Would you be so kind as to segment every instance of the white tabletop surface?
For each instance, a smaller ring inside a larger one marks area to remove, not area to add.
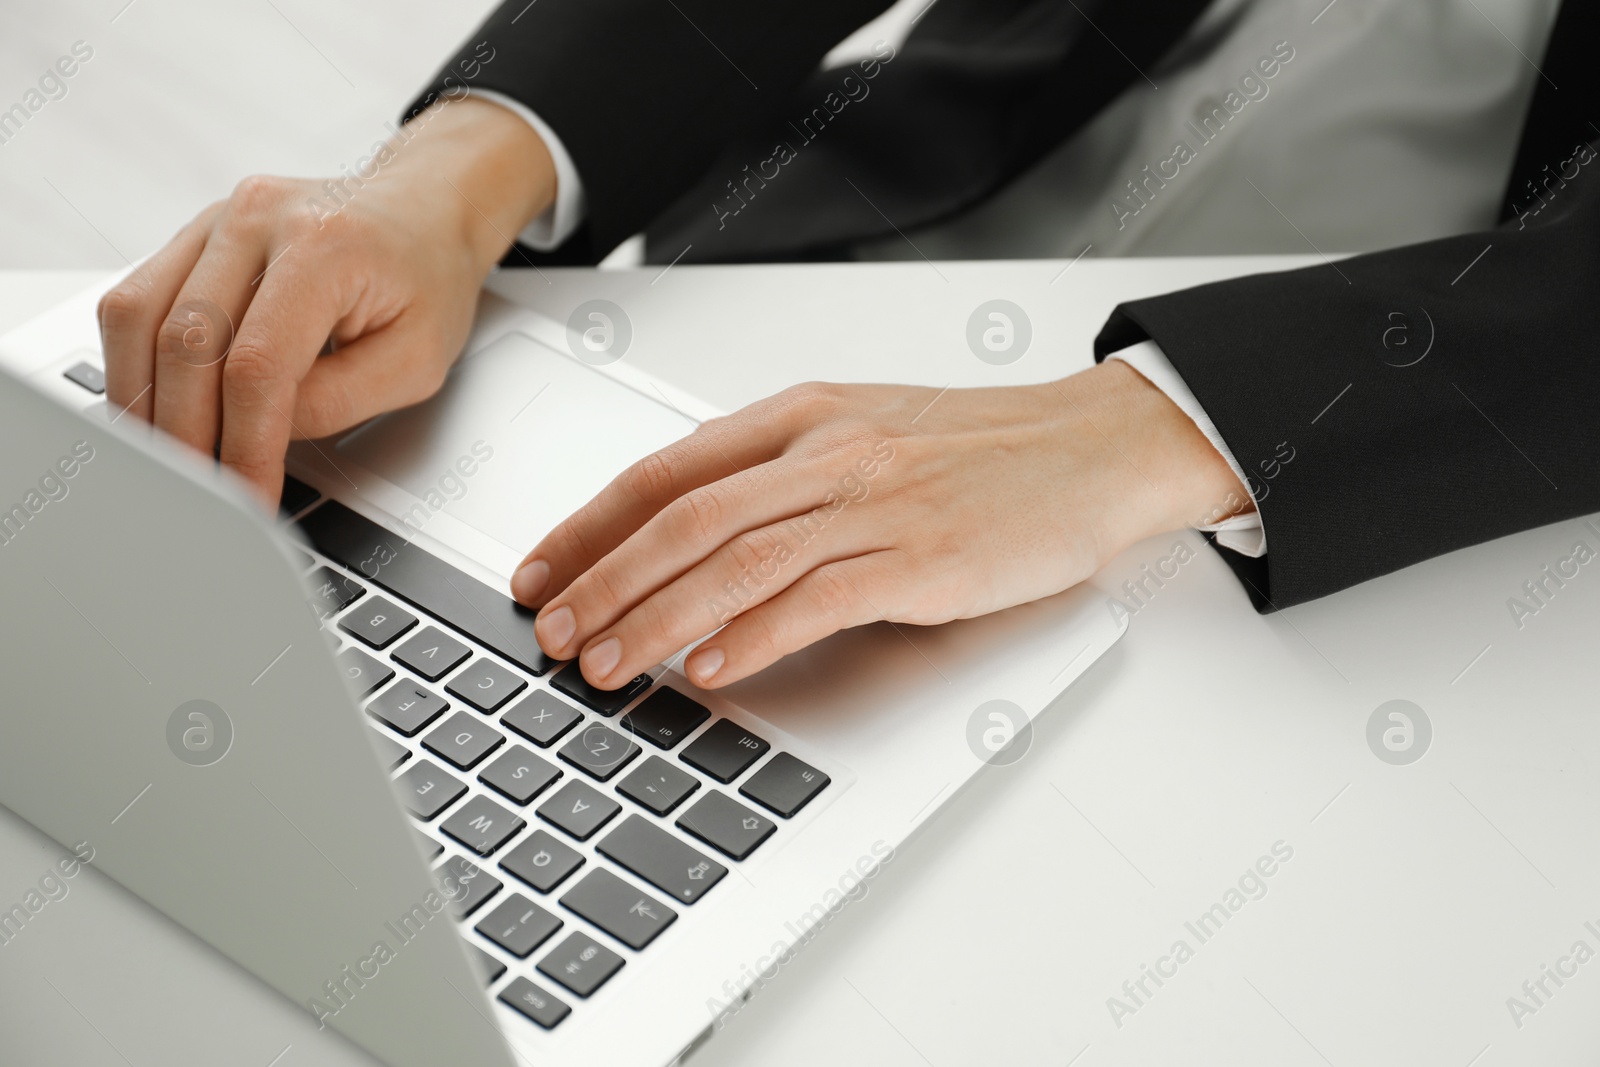
[[[1505,601],[1579,540],[1600,546],[1600,533],[1576,520],[1478,546],[1273,616],[1257,616],[1224,563],[1191,532],[1158,537],[1128,550],[1096,579],[1111,590],[1186,541],[1196,555],[1132,617],[1128,636],[1050,710],[1024,760],[983,774],[697,1056],[698,1064],[785,1067],[819,1064],[1081,1063],[1476,1064],[1590,1062],[1600,1026],[1600,963],[1583,966],[1517,1027],[1506,1002],[1581,939],[1600,949],[1599,859],[1592,830],[1600,810],[1600,723],[1594,638],[1600,631],[1600,581],[1584,570],[1519,630]],[[1045,379],[1089,365],[1088,340],[1117,299],[1283,263],[1279,261],[1193,260],[1045,263],[700,268],[613,272],[505,272],[492,286],[560,316],[593,295],[613,299],[635,323],[634,361],[728,408],[803,378],[900,380],[959,386]],[[1034,323],[1034,347],[1009,368],[980,363],[964,346],[965,317],[979,302],[999,295],[1022,305]],[[1402,697],[1423,707],[1435,731],[1426,757],[1408,766],[1390,766],[1368,749],[1366,723],[1379,704]],[[1294,855],[1203,945],[1187,928],[1279,841]],[[1195,955],[1118,1026],[1106,1002],[1182,938]],[[82,283],[84,275],[0,274],[0,315]],[[0,900],[22,893],[35,860],[20,841],[0,834]],[[55,936],[68,943],[90,909],[60,908],[28,952],[36,960]],[[121,1062],[83,1030],[85,1062]]]

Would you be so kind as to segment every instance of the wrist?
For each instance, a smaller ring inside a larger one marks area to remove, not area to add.
[[[1122,459],[1137,469],[1129,473],[1128,506],[1107,520],[1113,524],[1105,536],[1115,551],[1155,534],[1222,519],[1254,510],[1254,501],[1222,455],[1188,415],[1174,401],[1130,365],[1120,360],[1108,360],[1073,378],[1085,379],[1086,392],[1104,414],[1093,416]]]
[[[498,262],[521,231],[553,202],[558,188],[553,160],[540,135],[525,120],[500,105],[466,96],[456,99],[445,97],[406,124],[403,135],[411,139],[396,146],[393,172],[421,191],[427,202],[443,208],[442,216],[464,242],[475,266],[485,275]]]

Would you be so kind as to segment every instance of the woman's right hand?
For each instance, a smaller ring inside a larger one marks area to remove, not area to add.
[[[468,336],[481,283],[521,229],[555,198],[554,166],[542,140],[522,118],[497,105],[466,97],[442,101],[416,118],[366,164],[345,168],[370,179],[247,178],[227,200],[213,204],[101,299],[99,315],[109,400],[209,456],[220,444],[220,460],[250,482],[269,509],[276,506],[289,441],[335,434],[376,414],[423,400],[437,390]]]

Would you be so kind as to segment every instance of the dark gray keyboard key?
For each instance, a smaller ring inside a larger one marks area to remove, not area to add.
[[[720,719],[679,755],[681,759],[721,782],[728,784],[770,749],[770,744],[728,719]]]
[[[741,794],[786,818],[790,818],[808,803],[831,782],[828,776],[786,752],[779,752],[749,779],[740,790]]]
[[[311,544],[322,554],[427,612],[476,642],[536,676],[547,672],[554,662],[543,653],[534,634],[535,612],[517,603],[505,593],[476,580],[336,501],[328,501],[300,520],[300,527]]]
[[[677,900],[690,905],[727,874],[727,868],[705,856],[676,837],[639,815],[631,815],[596,845],[596,850]]]
[[[435,870],[435,875],[457,918],[465,918],[470,915],[502,888],[502,883],[487,871],[468,858],[459,856],[448,859]]]
[[[504,667],[490,660],[481,657],[446,684],[446,691],[485,713],[492,713],[528,686],[528,683]]]
[[[105,376],[101,368],[87,362],[79,362],[64,372],[64,377],[85,389],[97,395],[103,395],[105,391]]]
[[[525,958],[546,941],[563,925],[563,921],[519,893],[512,893],[475,926],[475,930],[514,956]]]
[[[468,770],[505,742],[505,737],[482,720],[465,712],[456,712],[423,738],[423,746],[458,769]]]
[[[623,966],[625,962],[620,955],[606,948],[584,933],[574,931],[557,948],[538,963],[537,969],[579,996],[588,997]]]
[[[650,695],[619,721],[622,727],[664,749],[672,749],[709,718],[711,713],[704,706],[671,688],[661,687]]]
[[[415,816],[424,821],[430,821],[467,791],[467,786],[427,759],[418,759],[410,768],[393,780],[395,788],[404,806]]]
[[[366,589],[357,582],[323,566],[313,571],[305,580],[310,591],[310,600],[313,611],[319,619],[326,619],[338,613],[365,594]]]
[[[562,736],[583,718],[582,713],[544,690],[536,690],[506,711],[502,717],[502,723],[540,747],[548,747]]]
[[[472,655],[469,647],[435,627],[429,625],[409,639],[392,653],[394,659],[430,682],[436,682]]]
[[[683,813],[676,822],[677,826],[736,860],[744,860],[776,830],[776,824],[716,790],[710,790],[698,802]]]
[[[490,856],[526,826],[526,821],[487,797],[475,795],[440,824],[439,830],[480,856]]]
[[[601,781],[607,781],[639,754],[641,748],[624,736],[597,722],[591,722],[569,740],[559,751],[559,757]]]
[[[550,683],[553,687],[579,701],[604,716],[612,716],[653,683],[649,674],[642,674],[632,679],[617,690],[603,690],[593,687],[583,678],[577,663],[573,663],[553,677]]]
[[[699,779],[657,756],[653,755],[617,784],[617,791],[633,800],[657,815],[666,815],[701,786]]]
[[[372,733],[373,741],[385,770],[392,771],[412,756],[411,751],[384,733],[374,729]]]
[[[336,661],[360,699],[386,683],[396,675],[393,669],[357,648],[351,647],[339,652]]]
[[[547,893],[563,881],[587,861],[582,855],[543,830],[536,830],[501,859],[499,866],[541,893]]]
[[[514,745],[479,773],[479,780],[520,805],[525,805],[562,775],[560,769],[522,745]]]
[[[560,903],[634,950],[641,950],[676,920],[677,914],[673,909],[636,889],[603,867],[592,870],[560,898]]]
[[[375,595],[341,618],[338,625],[343,630],[374,649],[383,649],[418,623],[418,618],[384,598]]]
[[[586,840],[620,811],[620,805],[581,780],[573,779],[554,794],[536,810],[539,816],[581,841]]]
[[[321,497],[317,489],[286,474],[280,495],[279,512],[281,517],[288,518],[304,510]]]
[[[449,703],[415,681],[402,677],[372,700],[365,708],[369,714],[404,736],[411,737],[440,716],[449,707]]]
[[[425,860],[429,862],[438,857],[444,850],[443,844],[430,835],[419,830],[414,830],[419,849],[421,850]]]
[[[498,999],[546,1030],[552,1029],[567,1017],[571,1011],[570,1007],[528,979],[518,976],[498,994]]]
[[[477,946],[467,942],[469,959],[474,969],[479,975],[485,986],[490,986],[504,974],[507,969],[505,965],[497,959]]]

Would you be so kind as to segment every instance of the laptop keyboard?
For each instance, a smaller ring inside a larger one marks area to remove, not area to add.
[[[544,655],[533,636],[533,615],[506,596],[333,500],[317,504],[317,491],[288,478],[282,507],[322,558],[306,562],[310,606],[331,631],[344,636],[337,661],[362,699],[399,799],[419,827],[419,844],[450,896],[480,978],[498,999],[543,1029],[555,1029],[673,925],[684,908],[697,906],[789,820],[829,785],[828,775],[645,673],[615,692],[594,689],[573,663],[561,664]]]

